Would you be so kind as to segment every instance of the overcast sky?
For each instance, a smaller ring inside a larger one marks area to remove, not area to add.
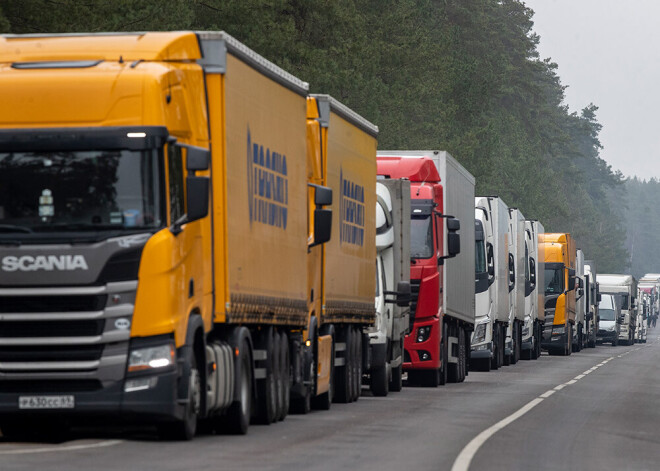
[[[601,157],[626,176],[636,175],[641,178],[660,177],[660,0],[523,0],[534,12],[534,30],[540,37],[539,51],[542,58],[550,58],[559,65],[558,73],[563,84],[569,87],[565,92],[570,111],[579,111],[591,102],[598,106],[597,119],[603,126],[600,136],[602,146]]]

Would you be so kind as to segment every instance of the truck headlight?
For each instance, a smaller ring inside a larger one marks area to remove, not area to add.
[[[424,326],[418,328],[417,333],[416,342],[419,343],[425,342],[429,338],[431,330],[431,326]]]
[[[481,323],[476,326],[472,339],[472,343],[475,344],[481,343],[485,341],[486,333],[487,323]]]
[[[566,331],[565,326],[561,326],[557,327],[553,327],[552,331],[552,335],[561,335],[565,334]]]
[[[134,372],[164,368],[175,364],[176,355],[174,345],[169,344],[159,346],[139,348],[131,351],[128,363],[128,372]]]

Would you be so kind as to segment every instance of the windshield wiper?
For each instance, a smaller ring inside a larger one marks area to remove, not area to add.
[[[12,232],[29,233],[33,233],[33,230],[28,227],[24,226],[14,225],[0,224],[0,232]]]
[[[126,229],[122,226],[112,225],[107,225],[87,223],[59,223],[37,227],[36,229],[43,232],[66,230],[77,231],[92,231],[113,230],[117,231],[119,230]]]

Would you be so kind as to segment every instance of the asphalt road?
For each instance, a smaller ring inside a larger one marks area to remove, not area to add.
[[[550,357],[544,354],[538,361],[526,361],[488,373],[471,372],[465,383],[432,389],[407,387],[384,398],[371,397],[365,388],[359,402],[345,405],[334,403],[330,412],[313,412],[305,416],[288,416],[284,422],[268,426],[251,426],[247,436],[203,435],[190,442],[162,442],[146,431],[89,429],[75,431],[74,439],[60,443],[16,443],[0,440],[0,470],[145,470],[226,469],[257,470],[324,469],[379,470],[407,469],[424,470],[498,470],[615,469],[654,470],[660,467],[660,329],[650,330],[648,343],[617,347],[601,346],[565,357]]]

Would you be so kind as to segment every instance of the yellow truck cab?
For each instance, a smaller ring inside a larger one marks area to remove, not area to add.
[[[570,234],[566,233],[546,233],[541,235],[540,240],[544,254],[545,268],[545,320],[541,347],[553,355],[570,355],[572,351],[572,330],[575,324],[576,310],[575,275],[576,252],[575,243]]]
[[[0,232],[0,428],[5,436],[21,436],[33,429],[98,416],[156,424],[164,436],[190,440],[200,418],[244,434],[251,420],[269,423],[285,418],[291,405],[305,413],[315,398],[322,409],[331,405],[334,379],[350,384],[349,401],[359,396],[362,327],[373,323],[375,280],[375,233],[376,127],[334,100],[308,96],[308,85],[265,59],[222,31],[0,36]],[[323,244],[337,239],[342,266],[330,272]],[[362,203],[359,222],[342,219],[337,202]],[[366,280],[349,289],[326,291],[326,282],[342,286],[357,278]],[[361,161],[341,161],[335,148]],[[347,225],[351,242],[340,238],[340,230]]]

